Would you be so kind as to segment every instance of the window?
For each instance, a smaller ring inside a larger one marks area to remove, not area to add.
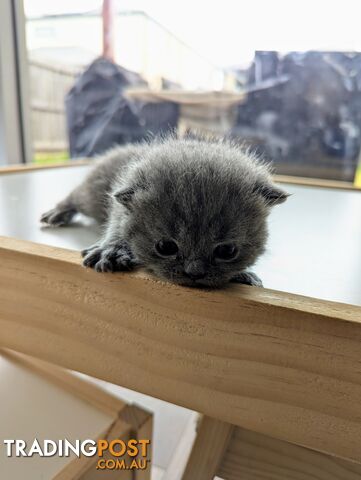
[[[304,2],[301,7],[292,2],[255,0],[247,3],[230,0],[219,2],[164,2],[160,0],[68,0],[60,2],[49,2],[45,0],[24,0],[28,65],[30,80],[29,106],[32,129],[32,142],[35,161],[43,162],[99,153],[115,142],[122,143],[141,140],[147,133],[177,129],[179,134],[225,136],[254,148],[266,159],[271,160],[278,174],[360,182],[361,111],[361,39],[358,35],[358,2],[354,0],[331,2]],[[115,70],[107,62],[97,60],[104,53],[114,61]],[[107,39],[107,52],[103,48],[103,38]]]

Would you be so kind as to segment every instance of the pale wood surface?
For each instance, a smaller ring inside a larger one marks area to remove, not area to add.
[[[21,173],[35,171],[45,171],[48,169],[55,169],[67,167],[86,166],[91,165],[94,159],[90,158],[82,158],[78,159],[73,159],[70,161],[66,161],[62,160],[58,162],[39,164],[34,163],[22,164],[18,164],[7,166],[0,166],[0,175],[8,174]],[[302,177],[283,175],[274,175],[273,177],[276,182],[304,186],[310,186],[315,187],[337,189],[355,191],[361,192],[361,188],[353,185],[353,183],[341,181],[316,178]]]
[[[231,438],[234,427],[233,425],[206,416],[202,416],[198,429],[197,436],[186,467],[182,480],[212,480],[217,473],[228,445]]]
[[[204,413],[215,418],[282,439],[358,461],[361,457],[360,431],[361,427],[361,374],[359,366],[361,361],[361,308],[306,298],[269,290],[238,286],[222,291],[196,291],[168,284],[136,274],[101,275],[80,267],[78,253],[10,239],[1,239],[0,300],[0,344],[49,361]]]
[[[114,480],[151,480],[151,446],[147,451],[148,454],[146,458],[138,456],[134,459],[146,459],[148,467],[144,470],[114,470],[100,471],[95,467],[100,457],[83,457],[72,462],[60,473],[53,480],[97,480],[101,479]],[[116,439],[121,439],[126,442],[131,439],[148,439],[152,442],[152,416],[138,407],[131,405],[127,405],[119,414],[119,418],[116,418],[109,428],[103,432],[97,437],[100,439],[105,439],[110,442]],[[104,454],[104,459],[108,459],[112,458],[108,451]]]
[[[357,192],[361,192],[361,188],[353,185],[352,183],[348,182],[333,180],[322,179],[316,178],[300,177],[284,175],[274,175],[274,180],[279,183],[307,186],[319,188],[326,188],[340,190],[348,190]]]
[[[217,475],[226,480],[330,480],[361,480],[361,465],[332,457],[314,451],[239,428],[235,427],[219,469]]]
[[[85,166],[90,164],[92,160],[84,158],[79,159],[68,161],[61,161],[45,165],[33,163],[23,164],[18,164],[0,167],[0,175],[29,172],[36,171],[44,171],[50,169],[64,168],[71,167],[81,166]]]
[[[176,90],[160,90],[158,91],[134,87],[126,89],[125,95],[131,98],[143,101],[153,102],[166,101],[170,101],[185,106],[204,106],[211,110],[213,108],[227,108],[240,103],[246,99],[246,93],[237,93],[230,91],[217,92],[213,91],[200,92]]]
[[[151,443],[147,451],[148,454],[147,459],[148,462],[147,465],[151,466],[152,462],[153,454],[153,442],[154,444],[153,435],[153,417],[149,415],[143,415],[143,410],[139,408],[140,414],[136,428],[136,438],[141,439],[150,439]],[[134,480],[152,480],[154,475],[150,467],[145,470],[136,470],[134,473]],[[134,407],[130,410],[132,410],[132,416],[134,416]],[[141,458],[140,456],[136,458]]]
[[[97,480],[101,479],[118,480],[135,480],[134,472],[125,470],[120,470],[98,471],[96,468],[96,464],[99,458],[97,457],[83,457],[77,459],[66,466],[59,474],[55,476],[53,480]],[[126,422],[116,419],[112,424],[97,437],[97,439],[105,439],[109,441],[119,438],[126,442],[131,438],[131,428]],[[105,459],[110,459],[108,452],[104,456]],[[148,478],[150,479],[150,474]]]

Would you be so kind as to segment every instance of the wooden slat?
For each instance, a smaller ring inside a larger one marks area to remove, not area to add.
[[[134,438],[141,439],[149,439],[152,441],[148,447],[146,461],[147,459],[147,467],[144,471],[140,469],[133,471],[134,479],[132,480],[151,480],[152,474],[151,476],[152,469],[151,469],[153,454],[153,447],[152,443],[153,433],[153,416],[149,414],[145,416],[144,414],[144,410],[139,408],[139,415],[138,422],[132,424],[137,426],[134,432]],[[131,406],[131,410],[134,416],[135,412],[136,406]],[[136,458],[138,461],[144,459],[140,454]]]
[[[361,192],[361,188],[357,187],[352,183],[350,182],[334,180],[330,180],[318,178],[312,178],[296,176],[286,175],[274,175],[275,182],[279,183],[283,183],[295,185],[307,186],[314,187],[329,188],[339,190],[343,190],[356,191]]]
[[[100,471],[96,468],[99,457],[87,457],[81,456],[80,458],[69,463],[59,474],[55,476],[53,480],[96,480],[99,478],[105,478],[111,480],[135,480],[135,476],[134,471],[128,470],[116,470],[118,469]],[[99,437],[99,439],[109,440],[107,442],[120,438],[126,442],[132,438],[130,425],[123,421],[116,419],[108,430],[103,432]],[[104,453],[104,459],[106,460],[111,458],[109,452]],[[150,480],[150,470],[148,467],[148,479]]]
[[[179,287],[137,274],[99,274],[81,267],[78,253],[2,237],[0,241],[0,345],[187,407],[218,419],[264,434],[357,461],[361,460],[361,308],[246,286],[234,286],[222,291],[205,291]]]
[[[235,427],[226,452],[217,473],[222,479],[229,480],[328,480],[361,480],[361,465],[332,457],[301,447],[236,427]]]
[[[284,183],[294,185],[327,188],[339,190],[346,190],[358,192],[361,192],[361,188],[357,187],[353,183],[334,180],[328,180],[316,178],[311,178],[295,176],[279,175],[274,175],[273,178],[276,183]],[[83,158],[79,159],[71,159],[71,161],[61,161],[49,164],[18,164],[5,167],[0,167],[0,175],[4,174],[24,172],[54,168],[74,166],[91,165],[93,159],[89,158]]]
[[[8,174],[29,172],[33,171],[49,169],[53,168],[72,167],[88,165],[91,163],[91,160],[85,158],[83,159],[79,159],[68,161],[60,161],[56,163],[47,164],[43,165],[39,164],[18,164],[5,167],[0,167],[0,175]]]
[[[234,426],[230,424],[211,418],[207,416],[203,416],[199,425],[196,439],[193,446],[182,480],[212,480],[217,473],[221,462],[229,443]],[[172,480],[170,478],[164,480]]]

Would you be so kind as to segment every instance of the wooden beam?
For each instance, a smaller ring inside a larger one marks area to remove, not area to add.
[[[279,480],[359,480],[361,476],[361,465],[322,454],[311,450],[236,427],[235,427],[226,452],[216,474],[227,480],[263,480],[268,479]]]
[[[346,190],[358,192],[361,192],[360,187],[355,186],[353,183],[344,181],[323,179],[319,178],[305,177],[286,175],[279,175],[277,174],[273,177],[276,183],[284,183],[288,184],[304,186],[320,188],[329,188],[339,190]]]
[[[203,416],[199,425],[196,439],[193,446],[182,480],[213,480],[216,476],[232,435],[233,429],[237,428],[232,425],[206,416]],[[172,480],[167,478],[164,480]]]
[[[293,185],[340,190],[345,190],[357,192],[361,192],[361,188],[355,186],[351,183],[347,182],[320,179],[281,175],[274,175],[273,178],[276,183],[283,183]],[[24,164],[17,164],[5,167],[0,166],[0,174],[16,173],[24,171],[28,171],[53,168],[76,166],[90,166],[94,160],[90,158],[76,158],[69,161],[63,161],[63,160],[49,164],[42,164],[30,163],[26,165]]]
[[[12,174],[17,173],[23,173],[36,170],[43,170],[48,169],[68,167],[87,166],[91,165],[92,160],[85,158],[80,159],[73,159],[68,161],[60,160],[60,161],[48,164],[38,164],[34,163],[32,164],[18,164],[6,167],[0,167],[0,175]]]
[[[134,471],[128,470],[116,470],[118,469],[100,471],[96,469],[99,457],[85,457],[83,456],[78,459],[74,460],[70,463],[55,476],[53,480],[95,480],[102,477],[111,480],[135,480],[135,476]],[[128,424],[121,420],[116,419],[106,431],[102,432],[97,440],[101,439],[110,442],[119,438],[126,442],[133,438],[131,428]],[[103,456],[104,460],[108,460],[112,458],[108,452]],[[150,468],[147,468],[148,472],[148,480],[150,480]]]
[[[222,291],[208,291],[183,288],[146,277],[142,274],[99,274],[81,267],[80,255],[75,252],[2,237],[0,244],[0,345],[187,407],[226,422],[297,444],[357,461],[361,460],[361,308],[252,287],[234,286]]]

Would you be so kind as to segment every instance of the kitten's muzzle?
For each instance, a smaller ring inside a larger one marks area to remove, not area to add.
[[[197,261],[192,261],[186,264],[184,268],[184,272],[186,276],[192,280],[199,280],[205,278],[207,271],[206,266],[202,261],[196,260]]]

